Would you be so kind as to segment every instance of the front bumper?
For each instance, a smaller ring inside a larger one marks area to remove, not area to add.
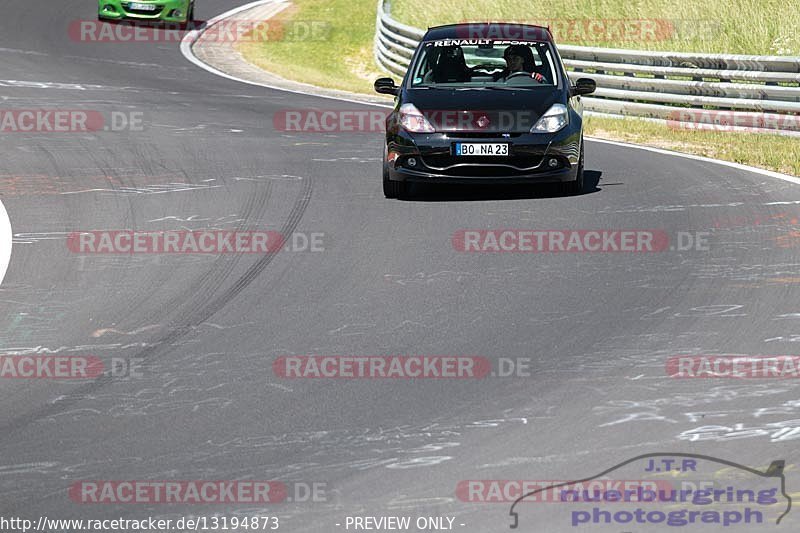
[[[400,130],[387,137],[385,160],[390,180],[431,183],[558,183],[576,181],[578,170],[581,132],[579,128],[572,129],[568,127],[555,134],[514,134],[510,137],[486,135],[478,137],[472,136],[461,136],[451,133],[413,134]],[[510,157],[465,157],[452,155],[455,142],[485,142],[510,144]],[[555,167],[550,165],[551,159],[557,163]]]
[[[544,183],[559,183],[575,181],[577,177],[577,167],[573,168],[566,168],[554,171],[544,171],[520,175],[494,176],[475,176],[444,174],[438,174],[426,171],[416,171],[400,168],[389,168],[389,179],[393,181],[402,181],[424,183],[501,184]]]
[[[176,22],[187,22],[190,5],[190,0],[159,0],[155,2],[146,0],[140,0],[137,2],[156,6],[155,11],[136,10],[130,7],[131,2],[127,0],[98,0],[98,17],[111,20],[130,20],[153,21]]]

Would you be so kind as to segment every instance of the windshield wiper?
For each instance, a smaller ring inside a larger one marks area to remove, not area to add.
[[[455,89],[460,91],[471,90],[516,90],[522,88],[520,87],[496,86],[481,86],[479,87],[468,87]]]

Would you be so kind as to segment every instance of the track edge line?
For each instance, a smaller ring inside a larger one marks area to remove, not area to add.
[[[6,208],[0,200],[0,283],[1,285],[10,263],[13,236],[11,224]]]

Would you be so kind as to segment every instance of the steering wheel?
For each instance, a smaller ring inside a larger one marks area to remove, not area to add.
[[[509,74],[506,78],[506,80],[510,80],[512,78],[525,76],[526,77],[531,78],[531,73],[523,71],[520,71]]]
[[[475,71],[482,70],[488,73],[493,71],[500,70],[502,69],[498,65],[492,64],[479,64],[469,69],[474,72]]]

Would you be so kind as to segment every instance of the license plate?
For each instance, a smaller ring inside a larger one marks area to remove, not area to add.
[[[131,10],[150,11],[156,11],[158,7],[154,4],[150,4],[134,2],[130,2],[128,6]]]
[[[455,143],[455,156],[509,156],[509,144],[505,143]]]

